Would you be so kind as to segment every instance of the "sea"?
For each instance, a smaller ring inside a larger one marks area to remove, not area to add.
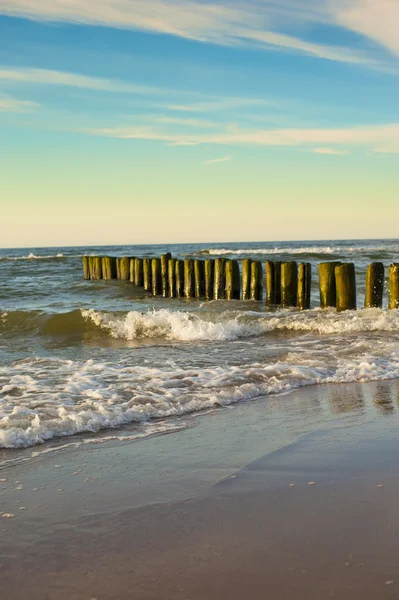
[[[257,401],[268,402],[270,398],[288,394],[299,387],[396,379],[399,375],[399,311],[387,309],[386,290],[383,309],[363,309],[366,267],[373,261],[382,261],[386,267],[399,259],[399,240],[347,240],[343,241],[269,242],[0,249],[0,448],[18,449],[83,438],[93,441],[113,437],[133,439],[179,430],[196,416],[225,410],[237,403]],[[312,266],[312,309],[304,312],[266,307],[263,301],[203,301],[155,298],[126,281],[83,281],[82,255],[99,255],[152,257],[170,251],[175,258],[202,258],[223,256],[240,259],[308,261]],[[356,265],[358,310],[337,314],[334,309],[320,310],[316,264],[329,260],[350,261]]]

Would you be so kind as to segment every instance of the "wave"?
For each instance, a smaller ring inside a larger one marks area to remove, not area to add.
[[[379,309],[367,309],[338,313],[334,310],[325,310],[317,309],[301,312],[287,309],[276,312],[257,312],[249,310],[227,310],[219,312],[208,310],[193,312],[164,309],[156,310],[120,312],[104,312],[91,309],[84,309],[56,314],[49,314],[38,311],[11,311],[0,314],[0,333],[4,336],[16,337],[25,335],[60,336],[102,337],[130,341],[164,340],[185,342],[208,341],[231,341],[281,332],[313,333],[320,335],[336,335],[371,332],[399,332],[399,311]]]
[[[51,260],[63,258],[67,258],[61,253],[59,253],[55,255],[37,255],[33,253],[28,254],[30,255],[22,256],[0,256],[0,261],[8,261],[31,260]]]
[[[389,248],[385,246],[356,246],[352,247],[342,246],[311,246],[307,247],[286,247],[264,248],[242,248],[238,249],[224,248],[215,248],[203,249],[194,254],[219,256],[228,255],[300,255],[305,254],[322,255],[324,254],[329,255],[334,254],[343,255],[357,253],[369,253],[373,254],[378,252],[395,253],[399,252],[399,246]]]

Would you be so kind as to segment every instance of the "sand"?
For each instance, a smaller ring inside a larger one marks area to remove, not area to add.
[[[398,494],[399,490],[398,381],[373,384],[318,386],[301,389],[283,397],[262,399],[180,422],[189,426],[181,432],[134,441],[107,440],[100,444],[85,443],[87,437],[63,439],[61,448],[49,446],[25,450],[0,452],[0,595],[7,600],[174,599],[194,600],[228,598],[315,600],[329,598],[369,600],[399,598],[399,539]]]

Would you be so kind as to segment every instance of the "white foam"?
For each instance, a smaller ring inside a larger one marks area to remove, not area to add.
[[[357,253],[365,253],[388,252],[393,254],[399,252],[399,246],[355,246],[351,247],[343,246],[304,246],[302,247],[286,247],[264,248],[241,248],[237,249],[225,248],[214,248],[204,249],[198,252],[198,254],[206,254],[218,256],[221,255],[279,255],[326,254],[326,255],[335,254],[343,255]]]
[[[0,256],[0,260],[18,261],[21,260],[46,260],[60,258],[64,258],[64,256],[61,252],[55,255],[37,255],[33,253],[28,254],[30,255],[16,256]]]

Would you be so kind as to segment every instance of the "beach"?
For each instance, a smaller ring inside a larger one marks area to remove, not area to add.
[[[396,505],[398,493],[397,439],[399,383],[391,382],[344,384],[306,387],[275,399],[263,398],[196,417],[187,429],[130,441],[83,436],[69,438],[58,445],[3,451],[0,456],[1,532],[0,550],[2,590],[6,599],[32,598],[121,599],[179,598],[192,599],[231,597],[299,599],[304,598],[398,598],[399,564],[396,559],[398,528]]]

